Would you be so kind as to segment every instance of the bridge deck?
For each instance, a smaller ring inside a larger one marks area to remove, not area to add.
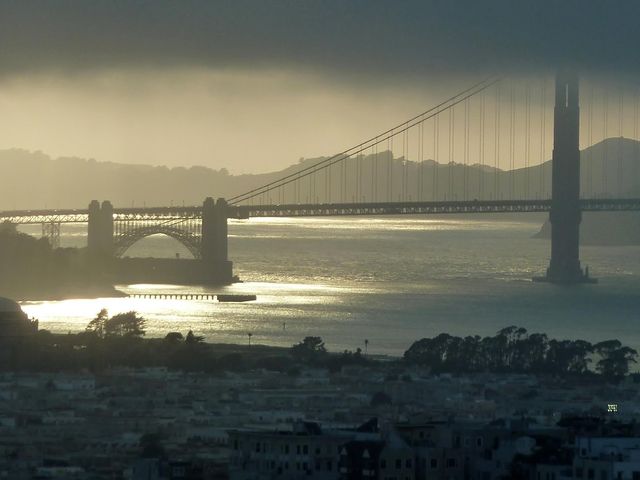
[[[228,214],[229,218],[242,219],[256,217],[288,217],[333,216],[425,214],[459,214],[548,212],[551,207],[551,199],[543,200],[481,200],[459,201],[409,202],[312,204],[262,205],[229,206]],[[68,210],[33,210],[0,212],[0,222],[10,222],[16,224],[68,223],[86,223],[88,219],[88,210],[66,209]],[[197,219],[201,217],[202,207],[198,206],[186,207],[163,207],[114,209],[115,220],[132,221],[139,221]],[[582,211],[640,211],[640,198],[628,199],[580,199]]]

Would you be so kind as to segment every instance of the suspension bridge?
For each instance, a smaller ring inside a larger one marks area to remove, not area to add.
[[[311,163],[303,163],[282,177],[226,199],[207,198],[201,206],[138,208],[114,208],[109,201],[93,202],[84,210],[0,211],[0,222],[42,225],[42,233],[56,246],[62,223],[86,223],[88,227],[88,253],[95,258],[122,257],[135,242],[150,235],[165,234],[184,244],[194,258],[186,269],[199,272],[193,279],[200,282],[228,283],[234,280],[228,249],[227,222],[228,218],[421,214],[456,214],[549,212],[552,229],[550,268],[538,279],[558,283],[578,283],[594,281],[582,270],[579,257],[579,227],[583,211],[640,211],[640,164],[639,117],[640,97],[637,84],[617,89],[613,96],[607,87],[583,80],[583,108],[581,114],[578,78],[569,72],[557,73],[553,83],[547,78],[519,82],[512,79],[486,79],[398,125],[333,156]],[[155,264],[147,272],[152,283]]]

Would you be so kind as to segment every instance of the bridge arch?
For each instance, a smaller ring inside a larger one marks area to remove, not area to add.
[[[129,248],[142,239],[152,235],[163,234],[176,240],[180,243],[192,254],[195,259],[202,259],[200,237],[173,226],[161,225],[149,225],[130,230],[114,238],[114,256],[118,257],[122,257]]]

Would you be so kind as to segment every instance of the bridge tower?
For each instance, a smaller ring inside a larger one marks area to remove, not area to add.
[[[594,282],[581,268],[579,257],[579,231],[581,220],[580,195],[579,108],[579,84],[577,75],[567,72],[556,73],[555,86],[554,130],[554,145],[552,159],[552,199],[550,215],[551,231],[551,260],[545,277],[541,279],[553,283],[569,284]]]
[[[203,202],[202,220],[201,258],[206,270],[206,275],[210,281],[215,282],[229,283],[233,281],[232,262],[228,260],[228,233],[227,229],[228,207],[227,202],[222,198],[218,198],[216,202],[210,196]]]
[[[87,245],[90,256],[94,258],[110,258],[113,254],[113,236],[114,230],[113,207],[110,201],[104,201],[101,206],[97,200],[93,200],[89,205],[88,214],[88,241]]]

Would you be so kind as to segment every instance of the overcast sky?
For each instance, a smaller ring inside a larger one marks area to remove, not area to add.
[[[0,1],[0,148],[14,147],[116,162],[225,167],[234,172],[269,171],[291,164],[299,158],[331,154],[407,118],[470,83],[496,72],[548,72],[563,64],[575,67],[584,73],[597,72],[635,78],[640,70],[639,2],[606,0],[520,1],[333,0],[133,1]]]

